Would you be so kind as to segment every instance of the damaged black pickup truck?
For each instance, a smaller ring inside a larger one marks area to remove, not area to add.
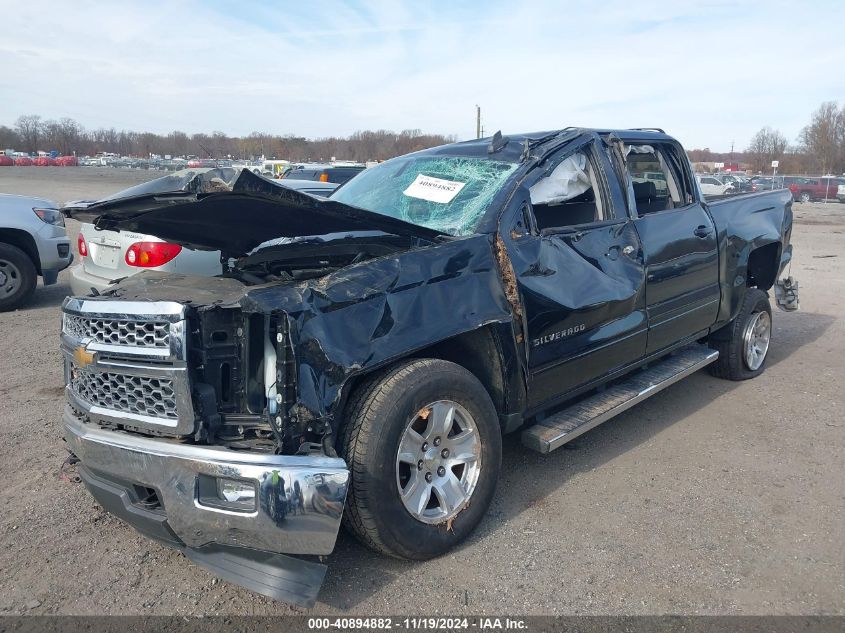
[[[326,567],[305,556],[331,553],[341,521],[366,544],[382,554],[422,560],[445,553],[475,529],[491,502],[500,468],[502,434],[520,430],[527,448],[548,452],[707,364],[716,376],[739,381],[762,373],[772,333],[769,289],[784,309],[797,309],[797,286],[780,276],[791,259],[792,197],[783,190],[704,201],[680,143],[660,131],[569,129],[447,145],[397,158],[363,172],[325,200],[292,190],[248,172],[222,169],[176,173],[65,213],[103,229],[153,234],[192,249],[221,250],[224,273],[212,279],[148,272],[123,280],[105,293],[65,300],[62,329],[67,403],[63,418],[68,448],[79,458],[81,478],[100,504],[148,536],[178,548],[190,559],[235,583],[300,605],[313,605]]]

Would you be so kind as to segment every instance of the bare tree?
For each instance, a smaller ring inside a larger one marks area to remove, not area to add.
[[[761,129],[755,134],[746,150],[746,152],[754,170],[759,172],[769,169],[772,161],[779,160],[784,154],[788,145],[786,138],[778,131],[766,126]]]
[[[800,138],[806,152],[815,159],[817,168],[824,173],[841,173],[845,165],[845,120],[845,108],[840,110],[835,102],[825,102],[814,112],[810,124],[802,130]]]
[[[687,154],[692,162],[697,163],[706,162],[710,162],[714,161],[714,155],[710,148],[697,149],[688,150]]]
[[[15,130],[6,126],[0,126],[0,152],[4,149],[15,148],[19,146],[21,142],[19,135]]]
[[[63,155],[70,155],[79,149],[81,138],[84,131],[82,127],[72,118],[65,117],[57,122],[52,122],[53,128],[53,141],[50,149],[56,149]]]
[[[38,145],[42,132],[42,121],[40,115],[22,115],[17,120],[15,124],[15,128],[23,144],[24,150],[31,153],[38,151]]]

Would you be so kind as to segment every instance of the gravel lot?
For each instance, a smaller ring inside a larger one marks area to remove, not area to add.
[[[370,614],[495,613],[520,614],[845,614],[845,443],[842,378],[845,373],[845,329],[842,317],[845,286],[845,204],[796,204],[794,275],[801,283],[802,312],[775,312],[775,333],[767,371],[758,380],[742,383],[723,382],[701,372],[580,438],[572,448],[541,457],[522,448],[517,435],[505,439],[503,474],[491,511],[472,538],[453,554],[426,563],[407,563],[376,555],[342,533],[314,613]],[[29,307],[0,315],[0,436],[3,445],[0,492],[0,613],[67,614],[284,614],[301,611],[215,579],[179,554],[145,539],[98,507],[80,484],[58,477],[66,452],[61,438],[62,374],[58,347],[59,305],[69,290],[67,270],[56,287],[39,288]],[[0,192],[38,195],[62,201],[101,196],[162,174],[89,168],[4,168],[0,170]],[[71,221],[69,231],[75,240],[77,225]]]

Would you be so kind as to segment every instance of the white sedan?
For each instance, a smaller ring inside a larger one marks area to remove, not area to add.
[[[92,224],[82,223],[77,241],[78,252],[81,263],[71,270],[71,288],[74,295],[83,296],[106,290],[115,281],[145,270],[154,270],[202,276],[215,276],[223,272],[219,251],[203,251],[187,249],[179,245],[166,242],[154,236],[128,232],[97,230]],[[283,186],[326,198],[337,186],[336,184],[301,180],[284,180]]]

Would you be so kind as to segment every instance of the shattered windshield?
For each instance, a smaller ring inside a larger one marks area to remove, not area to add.
[[[409,156],[394,159],[364,171],[337,190],[331,199],[369,211],[392,217],[458,237],[473,233],[492,200],[516,168],[518,164],[477,158],[438,156]]]

